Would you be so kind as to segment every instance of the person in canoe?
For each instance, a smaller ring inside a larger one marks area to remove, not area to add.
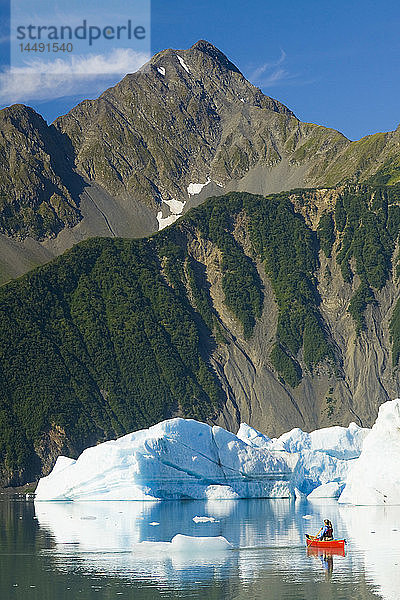
[[[329,541],[333,540],[333,526],[330,520],[328,519],[324,519],[324,525],[320,530],[315,538],[324,541]]]
[[[333,540],[333,526],[330,520],[328,519],[324,519],[324,524],[320,529],[318,533],[314,536],[308,535],[305,536],[310,540],[314,540],[329,541]]]

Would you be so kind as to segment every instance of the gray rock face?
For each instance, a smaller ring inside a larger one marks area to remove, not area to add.
[[[0,261],[0,282],[16,276],[62,252],[78,241],[93,236],[113,236],[138,237],[150,234],[175,220],[179,215],[209,196],[235,190],[266,194],[299,187],[333,185],[345,179],[366,179],[382,168],[391,169],[398,154],[400,132],[373,135],[353,143],[337,131],[319,126],[300,122],[290,110],[249,83],[224,54],[208,42],[201,40],[187,50],[165,50],[156,55],[141,69],[106,91],[97,99],[83,102],[49,126],[31,109],[18,104],[0,112],[0,232],[14,241]]]
[[[294,388],[284,383],[273,367],[270,358],[275,339],[278,316],[278,305],[269,279],[265,274],[264,265],[255,259],[247,229],[237,222],[235,226],[235,237],[247,255],[256,262],[258,272],[264,287],[264,300],[261,318],[257,320],[252,336],[246,340],[240,325],[225,305],[218,249],[200,239],[193,239],[189,249],[194,259],[204,266],[213,304],[227,343],[216,347],[211,360],[225,391],[226,403],[217,423],[233,431],[244,421],[270,436],[277,436],[295,426],[308,430],[340,424],[346,426],[353,421],[364,427],[372,427],[381,403],[399,396],[400,382],[398,368],[393,366],[389,323],[400,296],[399,286],[391,277],[383,289],[375,293],[376,303],[367,307],[365,314],[366,328],[357,334],[354,322],[348,310],[351,299],[359,285],[358,275],[351,283],[345,283],[336,259],[341,243],[335,242],[330,259],[319,252],[320,265],[315,275],[321,299],[320,311],[342,364],[340,375],[322,365],[311,374],[300,357],[303,373],[301,384]],[[314,191],[314,206],[318,208],[314,216],[314,228],[318,225],[319,215],[332,201],[333,190]]]

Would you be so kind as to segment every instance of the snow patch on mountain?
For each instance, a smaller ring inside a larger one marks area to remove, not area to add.
[[[177,57],[181,65],[185,70],[189,75],[190,73],[189,67],[186,64],[182,57],[178,55],[177,56]]]
[[[163,199],[161,204],[165,204],[168,208],[171,214],[163,218],[163,212],[162,210],[157,213],[157,220],[159,224],[159,230],[161,230],[175,222],[181,215],[185,206],[186,202],[173,199],[169,199],[165,200]]]
[[[190,196],[199,194],[204,187],[210,183],[211,183],[211,179],[207,177],[207,181],[204,183],[190,183],[187,188],[188,195]]]

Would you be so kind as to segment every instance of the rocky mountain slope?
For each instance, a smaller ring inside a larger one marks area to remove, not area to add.
[[[236,190],[263,194],[300,187],[335,185],[344,181],[373,181],[391,185],[400,179],[400,131],[376,134],[353,143],[335,130],[300,122],[288,108],[264,94],[245,79],[236,66],[211,43],[200,41],[187,50],[166,50],[156,55],[139,71],[126,77],[95,100],[83,102],[49,126],[31,109],[18,105],[0,111],[0,282],[16,276],[62,252],[77,242],[94,235],[136,237],[152,233],[177,219],[179,215],[211,195]]]
[[[400,227],[400,185],[386,186],[347,185],[329,189],[298,190],[265,197],[238,192],[210,199],[181,218],[177,223],[145,240],[93,239],[81,243],[61,257],[0,289],[0,433],[1,483],[17,484],[47,472],[60,452],[74,456],[87,446],[131,430],[148,426],[169,416],[180,415],[221,424],[234,431],[242,420],[271,435],[299,426],[305,430],[353,421],[364,426],[373,424],[379,404],[399,394],[398,362],[400,355],[400,291],[397,278],[398,239]]]

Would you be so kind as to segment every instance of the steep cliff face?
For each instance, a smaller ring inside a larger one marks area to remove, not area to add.
[[[126,77],[95,100],[84,101],[49,126],[31,109],[18,105],[0,111],[0,249],[0,282],[25,272],[33,266],[45,262],[81,240],[94,236],[115,237],[139,237],[150,234],[175,221],[181,214],[210,196],[234,190],[265,194],[301,187],[334,185],[343,181],[370,181],[377,184],[395,184],[400,178],[400,131],[371,135],[352,143],[338,131],[302,122],[283,104],[265,95],[248,81],[223,53],[208,42],[200,41],[187,50],[166,50],[156,55],[139,71]]]
[[[290,386],[270,361],[277,335],[279,309],[271,282],[259,257],[255,257],[247,219],[242,215],[236,218],[233,230],[235,238],[249,257],[254,260],[263,286],[264,301],[262,315],[257,321],[250,339],[244,339],[240,326],[226,307],[221,282],[222,277],[214,247],[199,240],[192,243],[194,257],[205,265],[211,296],[223,328],[223,335],[230,343],[218,346],[211,359],[222,383],[227,400],[219,421],[234,430],[241,420],[255,424],[264,431],[276,434],[285,430],[289,424],[297,423],[307,429],[354,421],[368,427],[374,422],[379,404],[399,394],[399,379],[397,367],[397,358],[393,356],[393,335],[390,331],[394,310],[400,297],[397,275],[389,271],[385,283],[380,290],[374,290],[372,302],[360,310],[365,322],[361,328],[357,328],[357,321],[348,310],[360,286],[360,278],[357,272],[357,265],[352,261],[354,276],[350,282],[344,280],[338,257],[343,247],[343,234],[336,230],[329,258],[320,248],[318,255],[318,265],[314,273],[320,299],[319,308],[326,335],[334,350],[335,366],[324,360],[310,368],[304,361],[304,345],[296,357],[301,366],[303,375],[298,385]],[[345,188],[309,191],[289,196],[297,213],[302,215],[310,230],[317,232],[322,215],[333,214]],[[397,256],[397,242],[392,247],[393,257]],[[379,262],[379,257],[373,255],[371,260]],[[393,207],[399,205],[396,197]]]
[[[321,300],[320,311],[339,358],[336,370],[321,364],[310,373],[300,357],[304,377],[294,389],[283,380],[271,364],[271,352],[275,342],[278,314],[276,299],[262,264],[256,263],[264,288],[264,302],[262,316],[257,322],[251,339],[244,340],[237,324],[223,304],[223,295],[217,291],[221,278],[211,261],[208,272],[214,303],[224,327],[224,334],[230,343],[218,347],[211,358],[228,399],[218,421],[234,431],[240,420],[250,423],[267,433],[277,435],[295,424],[307,430],[354,421],[363,426],[372,426],[380,404],[399,395],[400,385],[397,363],[393,364],[392,339],[390,325],[395,307],[400,298],[400,290],[397,279],[391,274],[384,288],[375,294],[375,303],[366,307],[364,328],[357,332],[354,320],[348,310],[351,300],[360,284],[359,276],[355,276],[352,283],[345,283],[336,259],[340,243],[335,241],[331,257],[327,258],[320,249],[319,255],[320,263],[315,273]],[[331,191],[317,192],[322,201],[331,195]]]
[[[95,239],[78,244],[69,253],[0,289],[0,441],[2,481],[18,483],[48,471],[59,451],[74,455],[87,446],[178,414],[224,425],[234,431],[242,420],[273,436],[298,425],[307,430],[354,421],[366,427],[374,422],[379,404],[399,394],[400,294],[396,270],[400,224],[400,186],[372,187],[358,185],[316,190],[302,190],[263,197],[239,192],[207,200],[169,228],[145,240]]]
[[[54,236],[65,227],[72,227],[80,221],[78,205],[79,194],[82,189],[81,178],[74,173],[71,161],[73,154],[72,149],[65,137],[53,127],[47,125],[40,115],[33,110],[22,105],[15,105],[0,112],[0,232],[18,239],[23,239],[30,235],[39,240]]]

